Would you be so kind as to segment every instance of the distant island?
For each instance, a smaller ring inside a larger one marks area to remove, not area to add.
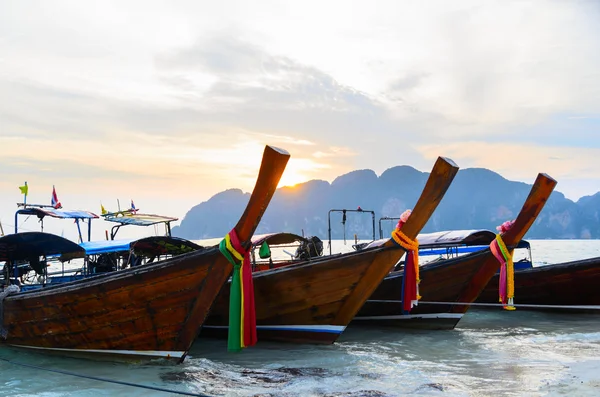
[[[373,170],[358,170],[339,176],[331,183],[320,180],[313,180],[291,187],[283,187],[278,189],[257,230],[256,234],[283,231],[316,236],[326,240],[328,232],[328,210],[333,209],[353,209],[374,210],[376,215],[376,237],[379,238],[378,222],[380,217],[397,217],[406,209],[411,209],[421,192],[429,174],[407,166],[397,166],[387,170],[378,177]],[[531,185],[508,180],[488,169],[472,168],[460,171],[438,208],[422,232],[457,229],[489,229],[495,231],[495,227],[505,221],[515,217],[529,193]],[[562,193],[555,191],[525,238],[542,239],[587,239],[600,238],[600,193],[580,198],[577,202],[567,199]],[[234,226],[245,207],[250,195],[238,189],[229,189],[190,209],[179,226],[173,227],[173,235],[192,240],[223,236]],[[370,214],[349,213],[344,227],[341,223],[341,214],[333,213],[331,217],[333,239],[352,238],[356,234],[361,241],[372,238],[372,220]],[[391,229],[392,222],[382,222],[386,236]]]

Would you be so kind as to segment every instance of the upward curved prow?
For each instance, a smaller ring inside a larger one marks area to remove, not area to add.
[[[268,206],[288,162],[290,154],[285,150],[270,146],[266,146],[264,150],[261,164],[257,180],[251,196],[246,208],[243,214],[235,227],[238,236],[245,248],[249,247],[251,238],[255,231],[264,213]]]
[[[402,227],[403,233],[409,238],[413,239],[418,235],[429,219],[441,201],[451,184],[459,169],[455,162],[448,158],[442,157],[438,157],[431,172],[420,197],[413,209],[411,214],[407,221]],[[386,242],[385,246],[393,246],[394,244],[391,240]]]
[[[540,173],[536,179],[526,200],[512,227],[502,235],[502,239],[507,247],[514,247],[523,238],[543,208],[557,183],[557,181],[545,174]],[[488,248],[482,263],[479,269],[474,275],[469,283],[460,295],[456,297],[456,302],[474,302],[500,267],[499,261],[495,258]],[[454,305],[450,311],[454,313],[465,313],[468,309],[470,305]]]
[[[556,185],[557,181],[551,177],[544,173],[539,173],[526,200],[513,225],[502,237],[506,245],[512,246],[517,244],[525,235],[545,205]]]

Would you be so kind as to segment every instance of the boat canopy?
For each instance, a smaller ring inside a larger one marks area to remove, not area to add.
[[[463,247],[458,252],[462,253],[475,252],[487,247],[495,238],[496,234],[488,230],[481,229],[479,230],[464,230],[444,231],[432,233],[420,234],[417,237],[420,249],[430,249],[429,254],[435,254],[444,252],[447,247]],[[378,247],[382,245],[389,240],[387,238],[374,241],[365,246],[363,249]],[[521,240],[515,248],[530,248],[530,243],[525,240]],[[443,249],[438,251],[433,251],[437,248]]]
[[[98,215],[88,211],[78,210],[67,210],[50,208],[36,207],[25,207],[17,210],[17,214],[28,215],[34,215],[41,219],[47,216],[63,219],[95,219],[99,218]]]
[[[84,248],[87,255],[97,255],[106,253],[127,252],[131,250],[137,255],[148,256],[155,256],[168,254],[173,255],[177,255],[202,249],[203,247],[188,240],[175,237],[165,236],[153,236],[140,239],[132,239],[104,240],[80,243],[80,246]]]
[[[136,255],[146,256],[171,255],[178,255],[204,249],[205,248],[191,241],[176,237],[164,236],[151,236],[132,242],[131,247]]]
[[[149,214],[144,214],[129,212],[118,213],[108,214],[103,216],[104,220],[117,223],[124,225],[149,226],[156,224],[173,222],[178,220],[178,218],[169,217],[157,215]]]
[[[495,238],[496,234],[488,230],[461,230],[445,231],[423,234],[418,235],[419,246],[422,248],[426,248],[429,246],[436,247],[449,246],[464,245],[468,246],[475,245],[489,245]]]
[[[125,251],[129,251],[131,243],[137,240],[135,239],[122,239],[118,240],[105,240],[84,242],[79,245],[85,249],[86,255],[97,255],[107,253],[121,252]]]
[[[420,234],[417,237],[420,248],[447,247],[451,246],[464,245],[468,246],[475,245],[489,245],[495,237],[494,233],[488,230],[462,230],[444,231],[432,233]],[[390,239],[386,238],[370,242],[365,248],[371,248],[381,246]]]
[[[112,227],[110,237],[113,241],[120,227],[127,225],[142,226],[149,226],[162,223],[165,223],[166,232],[167,236],[171,236],[171,232],[170,223],[178,220],[178,218],[149,214],[138,213],[134,210],[127,210],[119,212],[111,213],[102,215],[104,220],[118,224]]]
[[[307,241],[307,239],[299,235],[291,233],[283,232],[278,233],[274,233],[258,235],[254,235],[252,238],[252,245],[256,246],[260,245],[266,241],[269,245],[276,245],[291,244],[297,242]]]
[[[18,203],[18,205],[23,207],[17,210],[15,214],[15,223],[14,232],[19,234],[18,227],[19,224],[18,219],[18,215],[36,216],[40,221],[42,233],[44,226],[43,222],[46,216],[62,219],[74,219],[76,224],[80,241],[83,241],[83,237],[80,226],[80,219],[83,223],[86,219],[88,220],[87,241],[91,240],[91,220],[99,218],[98,215],[88,211],[78,210],[70,210],[56,209],[50,206],[45,205],[31,204],[26,205],[22,203]]]
[[[531,247],[529,242],[525,240],[521,240],[518,244],[516,248],[523,248],[530,249]]]
[[[21,232],[23,233],[11,234],[0,237],[0,261],[29,260],[42,256],[67,255],[71,258],[84,257],[85,251],[81,246],[65,238],[52,234],[41,232]]]
[[[439,246],[435,246],[435,245],[427,247],[426,245],[423,249],[419,251],[419,256],[443,255],[451,253],[456,254],[462,254],[476,252],[489,248],[489,244],[477,245],[457,245],[451,246],[445,245]],[[523,240],[521,240],[514,249],[525,249],[530,250],[530,242]],[[517,268],[522,269],[527,267],[527,265],[523,265],[522,263],[518,266],[516,264],[520,262],[515,262],[515,271]],[[531,267],[531,260],[528,261],[529,265],[528,266]]]

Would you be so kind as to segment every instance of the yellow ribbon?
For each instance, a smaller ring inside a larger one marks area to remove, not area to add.
[[[243,282],[240,283],[241,303],[242,308],[241,313],[241,322],[242,326],[240,332],[240,345],[242,348],[246,347],[244,343],[244,309],[243,311],[244,305],[244,287]],[[233,247],[229,233],[225,237],[225,242],[226,246],[230,253],[232,253],[241,263],[242,268],[244,264],[244,257]],[[240,274],[242,274],[243,269],[240,269]]]
[[[225,237],[225,240],[226,246],[229,252],[233,254],[239,261],[243,261],[244,257],[232,246],[231,241],[229,234],[228,233]]]
[[[407,236],[399,229],[395,229],[392,233],[391,237],[398,245],[402,247],[407,251],[413,251],[413,259],[417,284],[421,283],[420,282],[419,267],[419,254],[418,256],[419,248],[419,243],[417,239],[412,240]],[[418,292],[418,285],[417,287],[417,299],[422,299]]]
[[[500,234],[497,234],[496,239],[501,252],[506,262],[506,288],[507,304],[503,308],[506,310],[517,310],[514,306],[514,272],[513,253],[506,246]]]

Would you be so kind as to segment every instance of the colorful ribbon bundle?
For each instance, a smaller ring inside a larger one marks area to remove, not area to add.
[[[230,293],[230,302],[228,344],[228,351],[239,351],[246,347],[256,344],[257,339],[256,332],[256,320],[253,283],[249,255],[249,251],[244,249],[237,235],[235,229],[232,229],[221,242],[219,246],[220,251],[234,267]]]
[[[403,311],[408,314],[412,308],[417,305],[420,298],[418,285],[420,281],[419,272],[419,258],[418,253],[419,247],[419,243],[417,239],[412,240],[400,230],[412,212],[407,209],[402,215],[395,229],[391,235],[393,241],[407,251],[407,255],[404,268],[402,300],[403,304]]]
[[[514,221],[510,222],[507,222],[496,228],[500,231],[490,245],[491,252],[500,264],[499,291],[499,301],[502,303],[505,310],[517,310],[514,306],[514,267],[512,253],[506,246],[501,236],[501,234],[509,230],[513,226]]]

